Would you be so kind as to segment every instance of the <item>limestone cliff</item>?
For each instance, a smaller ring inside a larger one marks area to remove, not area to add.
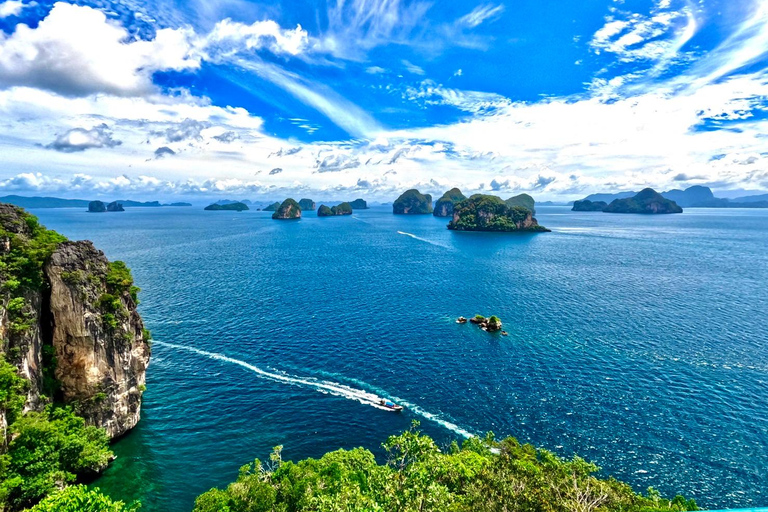
[[[141,398],[150,351],[144,332],[144,325],[136,309],[135,293],[131,293],[132,282],[120,277],[101,251],[96,250],[90,242],[65,242],[54,252],[45,268],[50,287],[51,342],[57,362],[55,377],[60,384],[61,397],[64,402],[76,404],[74,409],[90,423],[105,428],[110,438],[120,436],[135,426],[140,416]]]
[[[39,410],[52,401],[70,404],[89,424],[104,428],[111,439],[124,434],[139,421],[141,398],[150,351],[142,321],[136,309],[136,291],[129,270],[120,262],[109,263],[105,256],[89,242],[71,242],[39,225],[36,219],[19,208],[0,203],[0,346],[0,354],[19,369],[19,375],[28,381],[25,410]]]

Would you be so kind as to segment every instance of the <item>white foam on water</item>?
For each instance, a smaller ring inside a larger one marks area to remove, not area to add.
[[[218,353],[206,351],[192,347],[153,340],[153,344],[165,347],[188,351],[213,359],[231,363],[242,367],[254,373],[261,378],[281,383],[314,389],[319,392],[356,401],[362,404],[388,411],[392,410],[380,404],[381,397],[373,393],[335,382],[325,380],[321,381],[310,377],[301,377],[279,372],[272,372],[264,370],[247,362]],[[434,422],[455,433],[464,437],[474,437],[475,435],[451,422],[443,419],[438,416],[427,411],[416,405],[399,398],[389,395],[393,401],[405,407],[414,413],[426,419]]]
[[[440,247],[451,249],[451,247],[447,245],[441,244],[437,242],[427,239],[419,237],[411,233],[399,231],[396,232],[399,234],[404,235],[423,242]]]

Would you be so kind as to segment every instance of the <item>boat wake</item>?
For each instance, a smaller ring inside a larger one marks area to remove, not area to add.
[[[428,239],[422,238],[411,233],[399,231],[396,232],[399,234],[404,235],[423,242],[440,247],[451,249],[451,247]]]
[[[319,392],[356,401],[362,404],[388,411],[392,410],[380,404],[381,397],[374,393],[335,382],[326,380],[320,380],[310,377],[303,377],[265,370],[247,362],[218,353],[205,351],[197,348],[154,340],[153,344],[165,347],[187,351],[212,359],[237,365],[256,374],[258,377],[276,382],[314,389]],[[388,396],[414,413],[426,419],[434,422],[455,433],[464,437],[471,437],[475,436],[468,431],[427,411],[416,405],[381,391],[382,395]],[[362,385],[362,381],[355,381]]]

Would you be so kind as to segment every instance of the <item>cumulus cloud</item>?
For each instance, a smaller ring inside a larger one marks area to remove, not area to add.
[[[230,130],[220,134],[220,135],[213,136],[213,140],[214,139],[220,142],[229,144],[233,142],[239,138],[239,135],[235,132]]]
[[[103,12],[92,8],[57,2],[35,29],[20,23],[10,36],[0,36],[0,84],[7,86],[20,85],[48,89],[67,96],[82,96],[99,92],[128,96],[148,94],[156,90],[151,79],[155,71],[192,69],[199,66],[199,59],[192,55],[189,41],[193,34],[191,29],[159,29],[154,39],[149,41],[133,41],[125,27],[108,20]]]
[[[6,0],[0,4],[0,19],[12,16],[18,16],[24,8],[36,5],[35,1],[25,5],[21,0]]]
[[[284,29],[272,20],[258,21],[250,25],[232,21],[231,19],[225,19],[214,26],[213,30],[197,43],[202,49],[208,60],[219,60],[244,51],[259,50],[265,48],[276,54],[284,54],[295,56],[305,51],[309,45],[308,33],[299,25],[294,29]]]
[[[168,127],[163,133],[168,142],[178,142],[190,139],[201,140],[201,132],[210,126],[209,123],[187,118],[180,123]]]
[[[356,168],[360,166],[360,162],[358,158],[353,156],[340,153],[329,155],[316,161],[316,173],[336,172]]]
[[[176,155],[176,152],[170,148],[166,146],[165,146],[157,148],[154,152],[154,157],[157,159],[163,158],[166,156],[171,156]]]
[[[55,141],[47,145],[46,148],[67,153],[83,151],[93,148],[111,148],[120,145],[122,141],[113,139],[111,130],[105,123],[90,129],[78,128],[71,129],[57,137]]]

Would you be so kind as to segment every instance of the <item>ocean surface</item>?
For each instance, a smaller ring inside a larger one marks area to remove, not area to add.
[[[443,444],[470,434],[510,435],[568,457],[579,454],[640,491],[652,485],[666,495],[682,493],[708,508],[768,506],[768,210],[687,209],[683,215],[645,216],[571,212],[565,207],[539,207],[538,220],[554,232],[534,235],[457,233],[446,230],[446,220],[427,216],[394,216],[386,206],[353,213],[351,217],[317,218],[311,213],[299,221],[272,221],[268,212],[205,212],[198,208],[133,208],[123,213],[91,214],[76,209],[34,210],[44,224],[74,239],[90,239],[111,258],[125,260],[142,290],[140,310],[155,339],[140,425],[113,447],[119,458],[95,484],[118,499],[143,501],[143,512],[190,511],[197,494],[235,480],[239,467],[258,458],[266,460],[273,446],[284,445],[284,458],[317,457],[329,450],[362,446],[382,455],[381,443],[419,419],[422,429]],[[456,316],[499,315],[509,336],[485,333],[472,324],[456,325]],[[374,396],[387,396],[407,407],[400,415],[376,408]]]

